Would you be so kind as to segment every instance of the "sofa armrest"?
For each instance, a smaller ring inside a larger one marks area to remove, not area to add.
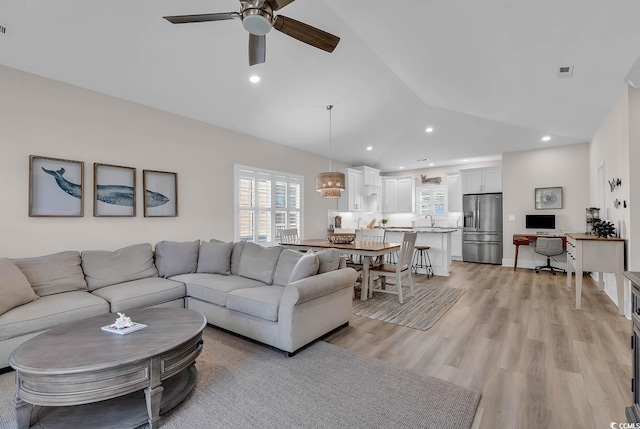
[[[359,274],[353,268],[345,268],[309,277],[293,282],[286,286],[281,299],[281,305],[291,307],[354,285]]]

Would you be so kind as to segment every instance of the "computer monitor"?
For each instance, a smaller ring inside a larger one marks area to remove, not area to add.
[[[525,221],[527,229],[555,229],[555,215],[526,215]]]

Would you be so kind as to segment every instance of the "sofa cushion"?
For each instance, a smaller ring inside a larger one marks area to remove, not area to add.
[[[285,287],[277,286],[262,286],[257,288],[241,289],[229,292],[226,305],[228,309],[237,311],[270,321],[277,321],[280,300]]]
[[[15,264],[6,258],[0,258],[0,315],[1,315],[14,308],[38,299],[38,297],[25,276]]]
[[[273,280],[273,284],[283,286],[287,285],[292,272],[295,266],[304,254],[300,252],[287,249],[281,251],[276,267]]]
[[[312,250],[310,250],[306,253],[313,253],[317,256],[319,261],[319,265],[318,274],[327,273],[325,272],[333,271],[338,269],[340,264],[340,252],[336,249],[325,249],[320,251],[315,252]]]
[[[15,308],[0,316],[0,340],[2,340],[49,329],[59,324],[77,321],[96,315],[109,313],[109,304],[104,300],[86,291],[74,291],[65,293],[49,295],[41,297],[35,301]]]
[[[196,272],[199,254],[200,240],[188,242],[161,241],[157,243],[155,249],[155,264],[158,271],[158,276],[166,278],[176,275]]]
[[[102,287],[149,277],[157,276],[158,272],[154,264],[153,257],[153,252],[150,244],[144,243],[126,247],[115,251],[86,251],[82,252],[82,267],[90,292]]]
[[[16,259],[12,259],[13,263],[23,272],[36,294],[43,296],[65,292],[80,290],[87,290],[87,284],[81,266],[80,252],[74,251],[66,251],[58,253],[39,257]]]
[[[183,283],[167,279],[156,277],[150,277],[113,285],[101,288],[93,292],[93,294],[102,298],[110,303],[110,311],[114,313],[126,311],[131,309],[147,307],[171,301],[185,296],[185,286]]]
[[[235,242],[233,248],[231,258],[231,275],[238,275],[238,271],[241,257],[245,244],[245,242],[241,241],[239,242]]]
[[[186,285],[186,295],[200,300],[222,306],[226,306],[227,293],[231,291],[245,288],[262,287],[264,283],[239,276],[228,276],[217,274],[211,274],[197,273],[195,274],[186,274],[173,277],[170,279],[182,282]]]
[[[282,247],[278,246],[270,247],[264,247],[250,242],[246,242],[240,258],[238,271],[238,275],[260,281],[266,284],[272,284],[275,269]]]
[[[200,244],[200,248],[196,273],[202,273],[221,274],[226,275],[230,274],[231,259],[231,255],[234,245],[232,242],[228,243],[204,242]]]
[[[317,274],[319,267],[319,260],[315,254],[305,253],[298,261],[294,267],[288,280],[288,284]]]

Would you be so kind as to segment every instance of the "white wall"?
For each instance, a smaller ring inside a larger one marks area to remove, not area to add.
[[[640,159],[640,121],[634,120],[640,113],[640,91],[625,85],[619,98],[592,139],[590,153],[590,200],[592,205],[596,202],[596,185],[595,169],[604,162],[606,181],[619,177],[623,185],[611,192],[608,182],[605,187],[605,204],[601,211],[601,217],[613,222],[619,235],[627,240],[626,249],[627,269],[636,271],[640,270],[640,251],[632,244],[640,240],[640,207],[634,207],[633,201],[640,201],[640,174],[637,170],[637,163]],[[605,274],[605,290],[609,297],[617,304],[617,292],[614,274]],[[625,278],[625,312],[630,318],[630,283]],[[627,209],[622,206],[615,208],[613,203],[616,199],[627,202]],[[633,240],[633,234],[639,235]]]
[[[327,210],[336,208],[336,200],[323,200],[315,190],[315,175],[327,168],[328,159],[210,125],[0,66],[0,93],[3,101],[0,106],[0,256],[14,257],[35,256],[64,250],[113,249],[140,242],[156,243],[161,240],[188,240],[216,238],[231,241],[233,237],[234,214],[233,181],[234,163],[303,175],[305,183],[304,206],[304,234],[308,237],[325,236]],[[29,155],[35,155],[84,161],[85,216],[81,218],[28,218],[28,203]],[[94,162],[137,167],[137,189],[138,215],[134,218],[93,218],[93,166]],[[179,184],[179,216],[175,218],[143,218],[142,213],[142,169],[177,172]]]
[[[525,214],[555,214],[557,232],[585,231],[585,208],[589,206],[589,143],[581,144],[527,151],[504,153],[502,161],[503,173],[503,215],[504,219],[503,242],[503,266],[513,266],[515,253],[513,242],[513,233],[535,233],[535,230],[525,230]],[[536,210],[534,202],[535,187],[563,187],[563,208],[555,210]],[[546,258],[533,252],[532,247],[520,246],[518,261],[518,267],[532,268],[538,265],[544,265]],[[564,268],[566,264],[565,254],[555,258],[562,264],[556,264]],[[515,221],[509,221],[509,216],[515,216]]]

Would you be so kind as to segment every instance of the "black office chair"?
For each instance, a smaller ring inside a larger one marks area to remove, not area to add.
[[[562,238],[558,237],[538,237],[535,244],[534,251],[539,254],[547,256],[547,261],[545,265],[535,267],[536,273],[539,273],[541,269],[549,269],[553,275],[556,275],[556,271],[566,272],[565,270],[557,267],[553,267],[550,263],[551,256],[556,256],[564,253],[563,242]]]

